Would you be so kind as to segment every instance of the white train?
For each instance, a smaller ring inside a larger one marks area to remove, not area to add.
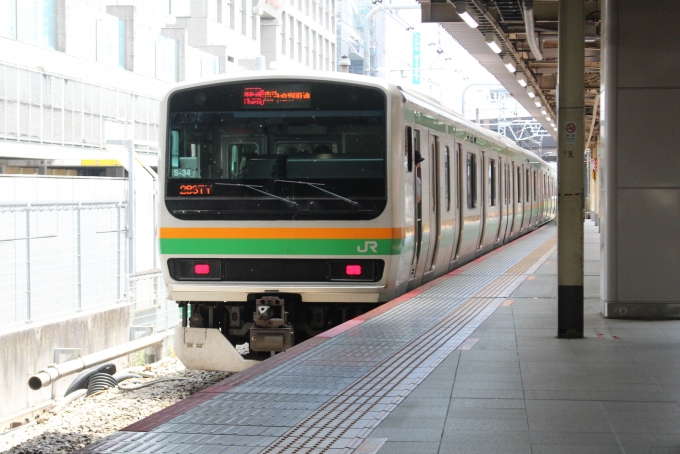
[[[162,101],[161,114],[160,204],[160,248],[169,297],[182,307],[182,325],[175,334],[175,352],[187,367],[238,371],[252,364],[237,354],[232,344],[249,342],[251,352],[276,352],[289,348],[297,337],[312,336],[376,304],[386,302],[515,239],[554,218],[556,211],[556,177],[553,167],[499,135],[467,121],[435,101],[377,78],[331,73],[300,75],[259,72],[237,77],[228,77],[174,87]],[[416,166],[417,155],[425,159]]]

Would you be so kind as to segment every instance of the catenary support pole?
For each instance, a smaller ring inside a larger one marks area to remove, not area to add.
[[[559,51],[558,74],[559,91],[558,102],[558,300],[558,338],[582,338],[584,329],[584,241],[583,232],[584,210],[584,166],[583,162],[584,134],[584,0],[559,0]]]
[[[132,276],[135,272],[135,238],[135,186],[134,181],[135,177],[134,172],[135,168],[134,143],[132,140],[127,140],[122,142],[128,150],[129,155],[128,170],[128,253],[128,258],[129,262],[128,269],[128,274]]]

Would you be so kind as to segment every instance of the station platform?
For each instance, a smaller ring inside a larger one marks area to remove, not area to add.
[[[556,228],[553,223],[378,308],[231,377],[80,451],[84,453],[357,453],[583,453],[680,452],[680,321],[629,321],[604,319],[599,310],[599,237],[596,226],[585,223],[585,313],[586,338],[575,340],[557,339]]]

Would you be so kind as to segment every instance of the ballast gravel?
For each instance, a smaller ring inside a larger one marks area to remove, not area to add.
[[[71,453],[163,409],[227,377],[230,373],[210,371],[187,370],[178,359],[168,358],[148,366],[145,371],[154,374],[154,378],[181,377],[195,379],[200,381],[189,380],[165,381],[133,391],[123,391],[117,388],[113,388],[89,397],[83,397],[71,403],[56,414],[52,414],[48,411],[40,415],[36,420],[0,436],[0,452],[11,454],[36,454]],[[134,383],[127,380],[123,385]]]

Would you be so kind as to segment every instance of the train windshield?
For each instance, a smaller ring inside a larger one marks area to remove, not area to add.
[[[179,92],[170,97],[166,153],[166,205],[174,216],[183,219],[265,220],[270,219],[371,219],[377,217],[386,207],[386,96],[378,89],[338,83],[287,80],[224,84]]]

